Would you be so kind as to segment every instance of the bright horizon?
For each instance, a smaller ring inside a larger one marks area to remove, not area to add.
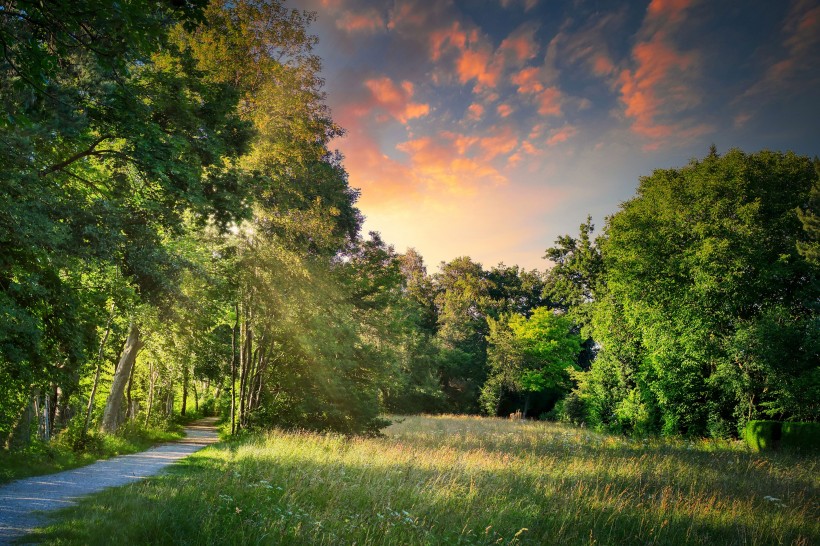
[[[360,209],[366,217],[364,232],[377,231],[401,253],[412,246],[421,253],[431,273],[443,262],[466,254],[487,268],[500,263],[544,270],[549,263],[541,257],[559,235],[576,233],[589,213],[599,233],[605,218],[634,194],[639,178],[659,168],[680,167],[707,154],[712,143],[721,155],[734,146],[750,153],[765,148],[816,156],[820,142],[820,3],[815,1],[719,3],[691,0],[657,0],[638,2],[515,0],[426,2],[398,0],[387,5],[371,0],[308,0],[297,7],[317,11],[318,19],[310,31],[318,36],[328,102],[334,118],[348,133],[330,144],[344,154],[351,187],[361,188]]]

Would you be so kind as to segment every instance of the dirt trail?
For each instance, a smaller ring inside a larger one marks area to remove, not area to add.
[[[43,516],[34,512],[55,510],[75,503],[78,498],[104,489],[137,481],[157,474],[171,464],[217,441],[216,418],[206,418],[186,426],[186,437],[178,442],[163,444],[143,452],[102,460],[87,466],[54,474],[21,479],[0,487],[0,544],[7,544],[17,537],[23,536],[44,523]]]

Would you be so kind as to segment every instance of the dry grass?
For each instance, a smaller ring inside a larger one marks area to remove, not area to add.
[[[644,441],[601,435],[557,424],[455,416],[401,418],[385,431],[385,438],[370,439],[276,431],[204,450],[169,475],[97,495],[69,512],[36,539],[55,543],[324,544],[820,544],[818,458],[791,454],[765,455],[750,453],[738,444],[654,440]]]

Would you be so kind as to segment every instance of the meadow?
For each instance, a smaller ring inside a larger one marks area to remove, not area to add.
[[[793,453],[755,454],[739,443],[629,438],[599,434],[561,424],[458,416],[398,417],[380,439],[278,431],[244,437],[205,449],[164,475],[136,484],[102,492],[59,514],[52,524],[29,538],[51,544],[493,544],[820,544],[820,457]]]

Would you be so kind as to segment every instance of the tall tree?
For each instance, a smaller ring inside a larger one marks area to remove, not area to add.
[[[602,251],[606,267],[606,293],[594,316],[596,339],[603,347],[581,389],[588,402],[597,406],[600,381],[619,378],[618,396],[609,402],[612,412],[599,417],[612,424],[658,427],[668,433],[731,435],[747,420],[765,416],[786,419],[818,419],[820,341],[817,312],[818,285],[817,268],[797,252],[797,242],[802,236],[802,227],[796,211],[806,200],[819,175],[810,159],[789,153],[762,152],[749,155],[734,149],[721,158],[714,152],[682,169],[659,170],[641,180],[637,196],[622,205],[621,210],[609,219]]]

